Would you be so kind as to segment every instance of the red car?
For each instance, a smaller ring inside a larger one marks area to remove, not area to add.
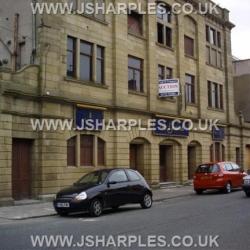
[[[218,162],[214,163],[203,164],[198,167],[194,176],[193,182],[194,188],[197,194],[202,194],[204,190],[211,189],[217,189],[222,190],[226,193],[231,193],[232,188],[236,188],[241,187],[243,183],[243,179],[247,174],[236,164],[232,162]]]

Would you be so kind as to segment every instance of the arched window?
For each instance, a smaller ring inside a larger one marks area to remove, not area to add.
[[[70,166],[76,166],[76,136],[73,137],[67,140],[67,165]]]
[[[80,165],[83,166],[93,166],[94,164],[94,136],[90,135],[81,135],[80,140]]]

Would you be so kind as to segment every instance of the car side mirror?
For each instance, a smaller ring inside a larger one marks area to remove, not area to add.
[[[107,186],[110,187],[112,185],[114,185],[118,183],[115,181],[108,181]]]

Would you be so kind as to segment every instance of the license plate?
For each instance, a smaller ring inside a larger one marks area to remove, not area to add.
[[[68,203],[58,203],[55,205],[59,208],[66,208],[70,207],[70,204]]]

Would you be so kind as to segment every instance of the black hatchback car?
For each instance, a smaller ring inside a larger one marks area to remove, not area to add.
[[[116,209],[120,206],[127,204],[136,203],[140,204],[142,208],[146,209],[152,207],[152,192],[149,186],[143,177],[136,171],[129,169],[105,169],[92,172],[84,176],[78,181],[71,186],[58,192],[54,201],[54,208],[58,214],[64,216],[69,213],[87,211],[93,216],[100,216],[105,208],[111,208]]]

